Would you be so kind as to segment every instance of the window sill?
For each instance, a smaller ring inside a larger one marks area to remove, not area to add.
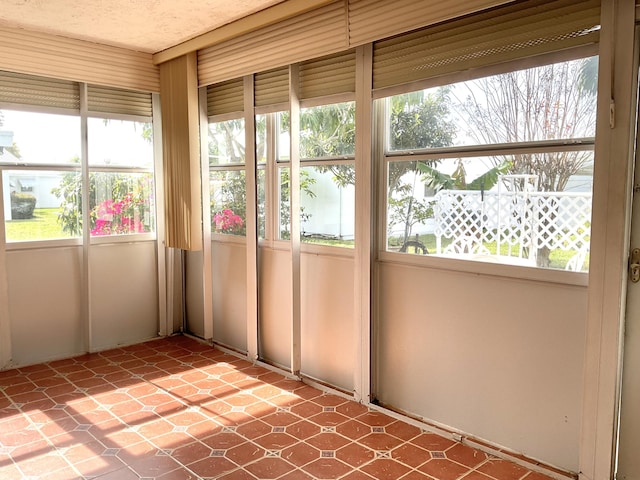
[[[83,246],[82,238],[71,238],[69,239],[35,240],[30,241],[10,242],[6,242],[5,247],[6,251],[12,251],[38,249],[60,248],[71,247],[75,246],[79,247]],[[153,241],[157,240],[155,234],[149,233],[143,234],[117,235],[108,236],[91,237],[90,246],[112,244],[136,243]]]
[[[425,268],[450,271],[468,274],[499,277],[548,283],[586,287],[588,283],[588,272],[577,272],[554,269],[548,269],[538,268],[528,263],[528,260],[513,258],[509,258],[509,263],[498,263],[498,258],[482,255],[473,255],[474,258],[462,258],[459,254],[455,258],[442,255],[419,255],[381,251],[377,257],[380,263],[404,265],[419,268]]]

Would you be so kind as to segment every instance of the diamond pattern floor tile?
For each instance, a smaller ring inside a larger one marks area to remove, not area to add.
[[[285,480],[330,479],[353,480],[550,480],[549,478],[465,445],[449,440],[337,395],[329,394],[185,337],[175,337],[0,373],[0,479],[74,480],[79,479],[122,480],[139,479],[174,480],[203,479],[242,480],[271,479]]]

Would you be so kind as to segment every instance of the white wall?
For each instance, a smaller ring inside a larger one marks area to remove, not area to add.
[[[309,188],[316,195],[312,199],[303,191],[300,197],[300,204],[305,214],[309,215],[308,219],[302,221],[301,228],[304,233],[332,235],[338,238],[354,239],[354,232],[355,204],[354,200],[355,190],[353,184],[342,188],[338,188],[330,171],[321,173],[312,168],[305,169],[309,174],[309,178],[315,181]]]
[[[305,375],[318,379],[347,391],[354,391],[355,348],[356,344],[354,322],[354,259],[347,257],[304,253],[301,257],[301,302],[302,306],[301,331],[301,372]]]
[[[90,255],[92,346],[94,350],[100,350],[124,344],[135,343],[154,338],[158,335],[158,289],[155,241],[147,242],[107,244],[91,247]]]
[[[259,252],[259,353],[261,358],[289,369],[291,365],[291,323],[292,313],[291,304],[292,300],[291,271],[291,252],[287,250],[277,250],[261,247]]]
[[[82,281],[82,246],[11,250],[6,252],[6,270],[8,286],[8,306],[11,336],[12,366],[20,366],[82,354],[89,350],[101,350],[119,345],[137,343],[157,337],[158,331],[158,289],[155,241],[93,245],[90,252],[90,273],[91,347],[85,343],[86,319],[81,311],[84,303]]]
[[[187,332],[201,338],[205,338],[204,314],[203,267],[203,251],[187,251],[185,257],[185,263],[186,275],[185,279],[186,283],[184,295],[186,304],[186,328]],[[181,276],[176,279],[181,285],[182,280]]]
[[[81,247],[64,247],[59,248],[7,251],[6,256],[12,352],[12,363],[17,366],[31,364],[53,359],[66,357],[83,353],[83,323],[81,317],[81,294],[82,252]]]
[[[244,244],[238,243],[212,242],[211,256],[212,268],[213,336],[213,340],[227,346],[246,352],[247,348],[246,288],[246,248]]]
[[[587,292],[585,287],[562,285],[384,263],[380,263],[376,297],[380,308],[376,331],[378,349],[374,353],[378,373],[376,395],[382,404],[437,422],[562,468],[576,472],[578,468]]]

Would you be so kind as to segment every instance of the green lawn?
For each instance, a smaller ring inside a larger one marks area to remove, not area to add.
[[[551,251],[549,256],[550,268],[559,269],[564,269],[568,261],[578,252],[571,250],[566,250],[556,249]],[[425,245],[430,253],[436,253],[436,236],[433,234],[419,236],[419,241]],[[389,239],[389,245],[391,250],[396,250],[400,248],[401,244],[401,237],[393,237]],[[495,255],[497,251],[497,246],[496,242],[488,242],[483,245],[488,249],[490,253]],[[500,250],[500,255],[509,255],[508,249],[508,245],[502,244]],[[446,248],[451,243],[451,239],[442,238],[442,249]],[[517,256],[519,246],[515,244],[512,248],[512,256]],[[588,255],[582,267],[583,272],[587,268],[588,263]],[[410,246],[408,253],[414,253]],[[415,241],[415,235],[410,238]]]
[[[324,245],[341,247],[348,248],[354,248],[354,241],[352,240],[328,239],[308,237],[304,237],[300,240],[304,243]]]
[[[6,222],[6,237],[9,242],[66,238],[71,236],[63,232],[60,225],[57,220],[59,208],[35,208],[33,218],[22,220],[11,220]]]

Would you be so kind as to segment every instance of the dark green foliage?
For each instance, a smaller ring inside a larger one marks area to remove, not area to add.
[[[11,215],[13,220],[20,219],[28,219],[33,218],[33,214],[36,204],[36,198],[34,195],[27,193],[23,193],[11,192],[10,196],[11,202]]]
[[[438,88],[434,93],[427,93],[420,91],[392,97],[390,104],[390,150],[414,150],[418,149],[444,147],[452,145],[456,131],[455,123],[448,120],[450,103],[448,87]]]

